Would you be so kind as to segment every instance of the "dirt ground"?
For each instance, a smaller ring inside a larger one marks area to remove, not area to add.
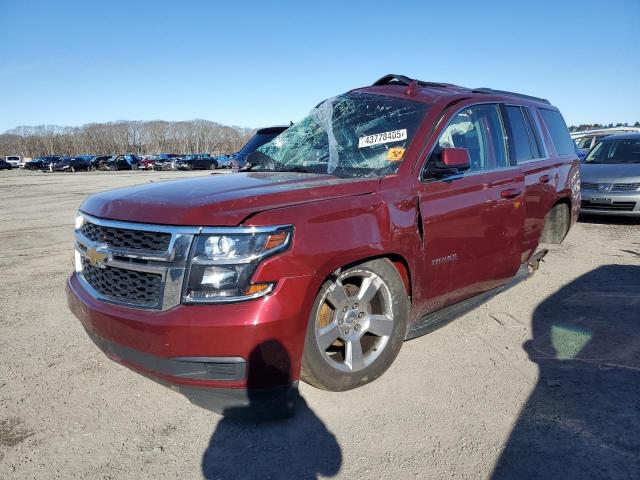
[[[360,389],[344,393],[329,393],[301,384],[303,403],[295,419],[257,424],[234,422],[190,404],[184,397],[108,360],[93,344],[67,308],[64,293],[65,278],[72,269],[72,231],[75,211],[88,194],[120,186],[211,172],[151,172],[60,174],[2,171],[0,181],[0,478],[32,479],[247,478],[373,478],[377,479],[434,478],[640,478],[640,222],[588,218],[578,222],[562,245],[551,250],[540,270],[528,280],[446,327],[431,334],[405,343],[396,362],[382,378]]]

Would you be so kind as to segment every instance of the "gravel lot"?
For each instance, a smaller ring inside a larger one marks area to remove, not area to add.
[[[74,213],[86,195],[115,187],[211,172],[149,172],[66,174],[0,171],[0,246],[0,429],[0,478],[325,478],[640,478],[640,221],[585,219],[576,225],[562,246],[552,248],[541,268],[532,278],[437,332],[406,343],[392,368],[380,380],[354,391],[336,394],[301,385],[304,403],[297,418],[281,422],[242,425],[193,406],[185,398],[108,360],[93,344],[65,305],[64,282],[72,267],[72,233]]]

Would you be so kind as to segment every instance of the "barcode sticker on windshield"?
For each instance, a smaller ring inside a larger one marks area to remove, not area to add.
[[[407,129],[401,129],[399,130],[384,132],[380,133],[362,137],[359,138],[359,148],[370,147],[370,146],[405,140],[407,139]]]

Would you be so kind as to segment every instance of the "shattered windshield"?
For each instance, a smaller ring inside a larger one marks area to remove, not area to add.
[[[247,158],[251,171],[291,171],[330,174],[342,177],[382,176],[396,172],[429,106],[423,103],[400,98],[358,93],[349,93],[322,102],[303,119],[268,143],[259,148]]]

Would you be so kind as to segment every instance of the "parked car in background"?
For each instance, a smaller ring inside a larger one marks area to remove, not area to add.
[[[43,170],[48,169],[49,164],[57,162],[61,157],[56,155],[57,156],[43,156],[37,157],[32,160],[25,163],[23,168],[26,170]]]
[[[42,166],[40,170],[44,172],[50,172],[54,171],[55,165],[64,158],[66,157],[62,156],[59,156],[61,157],[49,157],[49,160],[43,162]]]
[[[584,155],[585,155],[603,139],[609,135],[625,133],[633,133],[635,132],[640,133],[640,128],[634,127],[614,127],[612,128],[608,128],[578,132],[573,132],[571,135],[572,139],[577,143],[578,147]]]
[[[90,162],[90,170],[101,170],[106,161],[112,158],[114,156],[110,155],[100,155],[102,156],[97,156],[93,158]]]
[[[92,164],[92,169],[99,170],[117,171],[118,170],[131,170],[137,168],[138,158],[136,155],[127,154],[123,155],[101,156],[93,159]]]
[[[140,159],[137,164],[137,169],[140,170],[152,170],[154,162],[150,157],[146,156]]]
[[[273,126],[275,127],[260,128],[255,134],[242,148],[239,152],[238,151],[231,162],[239,168],[241,168],[245,165],[247,156],[263,145],[269,142],[289,128],[288,126]]]
[[[605,138],[592,149],[580,165],[581,177],[581,190],[582,198],[580,211],[583,213],[640,217],[640,133],[628,133],[609,136]]]
[[[375,380],[393,363],[405,340],[426,334],[530,276],[547,250],[539,250],[540,242],[561,243],[577,218],[579,209],[579,163],[562,114],[546,100],[510,92],[419,81],[399,75],[387,75],[374,83],[321,102],[308,116],[250,154],[244,172],[155,183],[95,194],[82,203],[75,224],[75,267],[67,282],[68,304],[96,345],[116,361],[169,385],[199,404],[218,410],[237,406],[269,409],[274,399],[288,400],[299,379],[326,390],[345,391]]]
[[[0,159],[0,170],[10,170],[13,168],[11,163],[7,162],[7,161]]]
[[[10,164],[14,168],[19,168],[21,165],[21,157],[17,155],[10,155],[5,157],[5,161]]]
[[[70,172],[83,171],[88,171],[91,166],[91,156],[79,156],[77,157],[63,157],[57,162],[53,166],[53,171],[66,171]]]
[[[179,170],[205,170],[218,168],[218,163],[216,159],[207,154],[190,154],[176,159],[175,164],[175,168]]]
[[[236,154],[231,154],[227,155],[221,155],[214,157],[215,159],[218,164],[218,168],[231,168],[231,163],[235,155]]]
[[[151,161],[153,161],[153,169],[158,171],[167,170],[171,170],[173,166],[173,162],[180,156],[173,154],[161,153],[163,154],[156,155],[150,158]]]
[[[574,139],[574,148],[575,152],[578,157],[580,161],[584,160],[588,152],[584,152],[583,150],[579,148],[578,144]]]

